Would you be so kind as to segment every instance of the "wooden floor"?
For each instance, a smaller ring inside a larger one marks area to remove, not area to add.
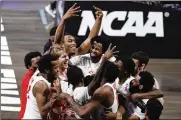
[[[164,92],[164,102],[165,100],[163,113],[160,119],[171,119],[169,120],[177,119],[181,119],[181,59],[151,59],[149,65],[147,66],[147,70],[153,73],[153,74],[158,81],[160,85],[160,89]]]
[[[30,8],[30,3],[22,2],[24,3],[18,2],[16,3],[8,1],[3,3],[1,9],[1,14],[3,18],[3,22],[5,31],[0,35],[7,36],[7,39],[13,64],[11,68],[15,69],[15,74],[18,86],[18,91],[22,77],[26,70],[23,63],[24,55],[28,52],[37,50],[41,52],[43,51],[43,46],[48,39],[48,33],[45,29],[45,25],[43,25],[41,20],[40,15],[38,10],[43,8],[49,2],[32,2],[31,6]],[[163,113],[160,119],[169,119],[167,120],[181,119],[181,59],[151,59],[149,65],[147,66],[147,70],[153,73],[153,74],[158,81],[160,85],[161,89],[165,94],[164,99],[165,103]],[[1,111],[1,119],[14,119],[18,117],[18,112],[11,112]],[[48,23],[52,22],[53,20],[47,16],[48,20]],[[5,68],[9,68],[9,66],[0,66]]]

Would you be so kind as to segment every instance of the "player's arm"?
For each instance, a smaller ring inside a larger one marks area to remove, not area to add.
[[[156,89],[159,89],[159,85],[157,80],[154,78],[155,81],[154,86]],[[162,96],[161,98],[158,98],[158,99],[162,104],[163,105],[164,104],[164,100]]]
[[[106,66],[106,62],[113,56],[114,56],[114,54],[119,52],[120,51],[115,51],[113,50],[117,47],[116,46],[112,47],[112,43],[111,43],[108,48],[104,55],[103,55],[101,64],[96,72],[95,77],[94,78],[88,86],[88,92],[91,97],[95,91],[99,86],[100,82],[101,82],[102,78],[101,79],[103,72],[102,71],[104,70]]]
[[[144,99],[157,98],[163,97],[164,96],[163,92],[158,89],[155,89],[155,87],[152,91],[145,93],[136,93],[131,95],[132,100],[139,99],[137,98]]]
[[[35,85],[33,89],[34,92],[33,92],[37,102],[38,107],[40,114],[44,120],[45,119],[47,118],[47,115],[53,104],[56,100],[57,97],[53,98],[49,101],[48,100],[49,92],[50,92],[48,87],[46,83],[43,81],[38,81]]]
[[[80,6],[76,7],[75,8],[76,4],[76,3],[70,8],[69,9],[62,18],[61,22],[58,27],[55,34],[55,39],[54,43],[57,44],[61,44],[62,40],[63,42],[64,36],[64,28],[67,20],[72,17],[74,16],[78,16],[76,13],[80,12]]]
[[[83,106],[80,105],[76,102],[74,100],[71,96],[66,94],[66,98],[68,102],[71,106],[74,111],[82,118],[86,117],[88,115],[97,108],[99,107],[101,101],[104,99],[103,95],[104,94],[100,91],[97,92],[96,91],[92,98],[88,103]]]
[[[116,120],[117,119],[122,120],[122,114],[124,114],[125,110],[122,106],[119,106],[118,111],[115,113],[108,111],[106,111],[102,114],[108,119]]]
[[[96,73],[93,79],[88,86],[88,93],[91,97],[95,91],[100,85],[100,83],[102,79],[102,72],[106,66],[106,62],[104,59],[101,63],[101,64],[96,72]]]
[[[129,118],[129,120],[140,120],[140,118],[136,115],[132,114]]]
[[[106,118],[111,119],[117,119],[122,120],[122,115],[126,113],[126,109],[127,105],[126,105],[127,103],[127,99],[125,98],[120,94],[118,94],[118,100],[119,104],[118,111],[115,113],[113,113],[109,111],[104,112],[103,116],[104,114]]]
[[[90,32],[88,37],[80,46],[77,50],[76,55],[81,55],[86,54],[89,50],[91,46],[91,42],[92,38],[93,38],[98,35],[101,25],[102,21],[103,14],[101,9],[94,6],[94,8],[96,11],[96,20],[94,25]]]

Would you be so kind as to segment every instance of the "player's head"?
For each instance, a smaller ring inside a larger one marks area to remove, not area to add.
[[[119,69],[114,63],[110,62],[109,62],[106,67],[105,69],[104,76],[105,80],[106,78],[106,82],[113,83],[115,80],[119,75]]]
[[[93,38],[91,42],[91,46],[90,55],[92,59],[101,57],[103,53],[107,50],[108,46],[108,39],[104,37],[98,36],[97,36]]]
[[[84,77],[83,74],[82,70],[78,67],[73,65],[74,66],[70,66],[68,69],[67,74],[68,82],[73,85],[74,88],[78,86],[83,86],[84,85],[83,80]]]
[[[42,56],[40,52],[36,51],[34,52],[30,52],[25,55],[24,62],[25,66],[27,69],[31,69],[35,70],[38,66],[37,64],[40,59]]]
[[[155,81],[153,75],[150,73],[146,71],[142,71],[144,72],[140,72],[139,75],[136,76],[135,79],[130,82],[130,86],[129,90],[131,93],[144,92],[148,92],[152,90],[153,86]]]
[[[50,54],[54,55],[55,56],[59,57],[59,68],[62,70],[64,70],[68,68],[68,62],[69,58],[67,53],[65,51],[64,46],[57,44],[56,44],[52,45],[52,47],[50,49]]]
[[[47,54],[43,56],[38,63],[38,68],[41,74],[42,73],[44,74],[47,75],[47,80],[51,83],[58,77],[59,69],[59,61],[58,57],[51,54]]]
[[[135,63],[137,72],[142,71],[145,69],[149,61],[149,57],[147,53],[146,52],[138,51],[140,52],[136,52],[132,54],[132,58]]]
[[[147,103],[146,111],[145,118],[146,116],[146,120],[159,120],[159,118],[161,114],[163,109],[163,105],[161,103],[158,99],[149,99]]]
[[[118,67],[120,72],[119,77],[119,79],[124,79],[122,78],[126,79],[129,78],[129,77],[134,75],[135,71],[135,64],[132,59],[133,58],[127,57],[118,57],[115,62],[115,63]]]
[[[66,33],[63,40],[62,44],[64,45],[65,49],[65,50],[69,56],[75,54],[76,52],[76,46],[77,48],[76,40],[74,36],[68,33]]]

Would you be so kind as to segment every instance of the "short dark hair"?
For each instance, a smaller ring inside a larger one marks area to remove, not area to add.
[[[83,81],[84,76],[82,70],[78,67],[74,65],[73,65],[69,67],[67,71],[67,73],[68,83],[73,85],[73,87],[74,87],[80,83],[80,82],[84,82]]]
[[[113,83],[115,80],[119,75],[119,69],[114,63],[110,62],[109,62],[106,67],[105,70],[104,74],[104,78],[106,78],[107,82]]]
[[[63,34],[65,35],[64,36],[68,35],[73,36],[77,45],[77,46],[81,46],[80,45],[82,42],[78,37],[74,35],[67,32]]]
[[[57,60],[58,60],[59,57],[57,56],[55,56],[51,54],[47,54],[43,56],[38,63],[38,68],[41,74],[42,73],[46,73],[46,71],[49,71],[53,69],[52,63],[50,62]]]
[[[135,64],[131,57],[123,56],[125,57],[119,57],[115,60],[118,61],[119,61],[119,60],[123,62],[124,69],[127,73],[126,77],[129,77],[134,75],[135,73]]]
[[[107,50],[110,42],[108,38],[101,36],[94,36],[96,37],[92,38],[91,42],[91,46],[94,42],[95,41],[102,44],[102,49],[103,53]]]
[[[84,86],[88,86],[94,78],[96,76],[92,75],[87,75],[84,79]]]
[[[29,65],[30,67],[32,65],[31,60],[31,59],[39,56],[42,57],[41,53],[37,51],[33,52],[30,52],[25,55],[24,59],[24,63],[26,68],[29,69]]]
[[[142,51],[138,51],[140,52],[136,52],[132,54],[132,58],[139,60],[139,65],[146,64],[147,65],[149,61],[149,57],[147,53]]]
[[[150,92],[148,91],[152,90],[154,83],[155,82],[154,77],[150,72],[144,71],[145,72],[140,72],[139,75],[141,77],[140,81],[140,85],[144,85],[143,86],[142,92]]]
[[[56,32],[57,28],[57,26],[53,27],[50,31],[50,36],[54,36]]]
[[[154,98],[155,99],[149,99],[146,106],[147,106],[147,110],[146,108],[147,112],[147,116],[148,116],[150,120],[159,120],[159,118],[161,114],[163,109],[163,105],[161,103],[158,99]]]

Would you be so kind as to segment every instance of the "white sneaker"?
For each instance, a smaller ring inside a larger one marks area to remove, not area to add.
[[[53,12],[53,10],[52,10],[50,5],[49,5],[45,7],[45,10],[48,14],[54,18],[55,18],[55,14]]]

